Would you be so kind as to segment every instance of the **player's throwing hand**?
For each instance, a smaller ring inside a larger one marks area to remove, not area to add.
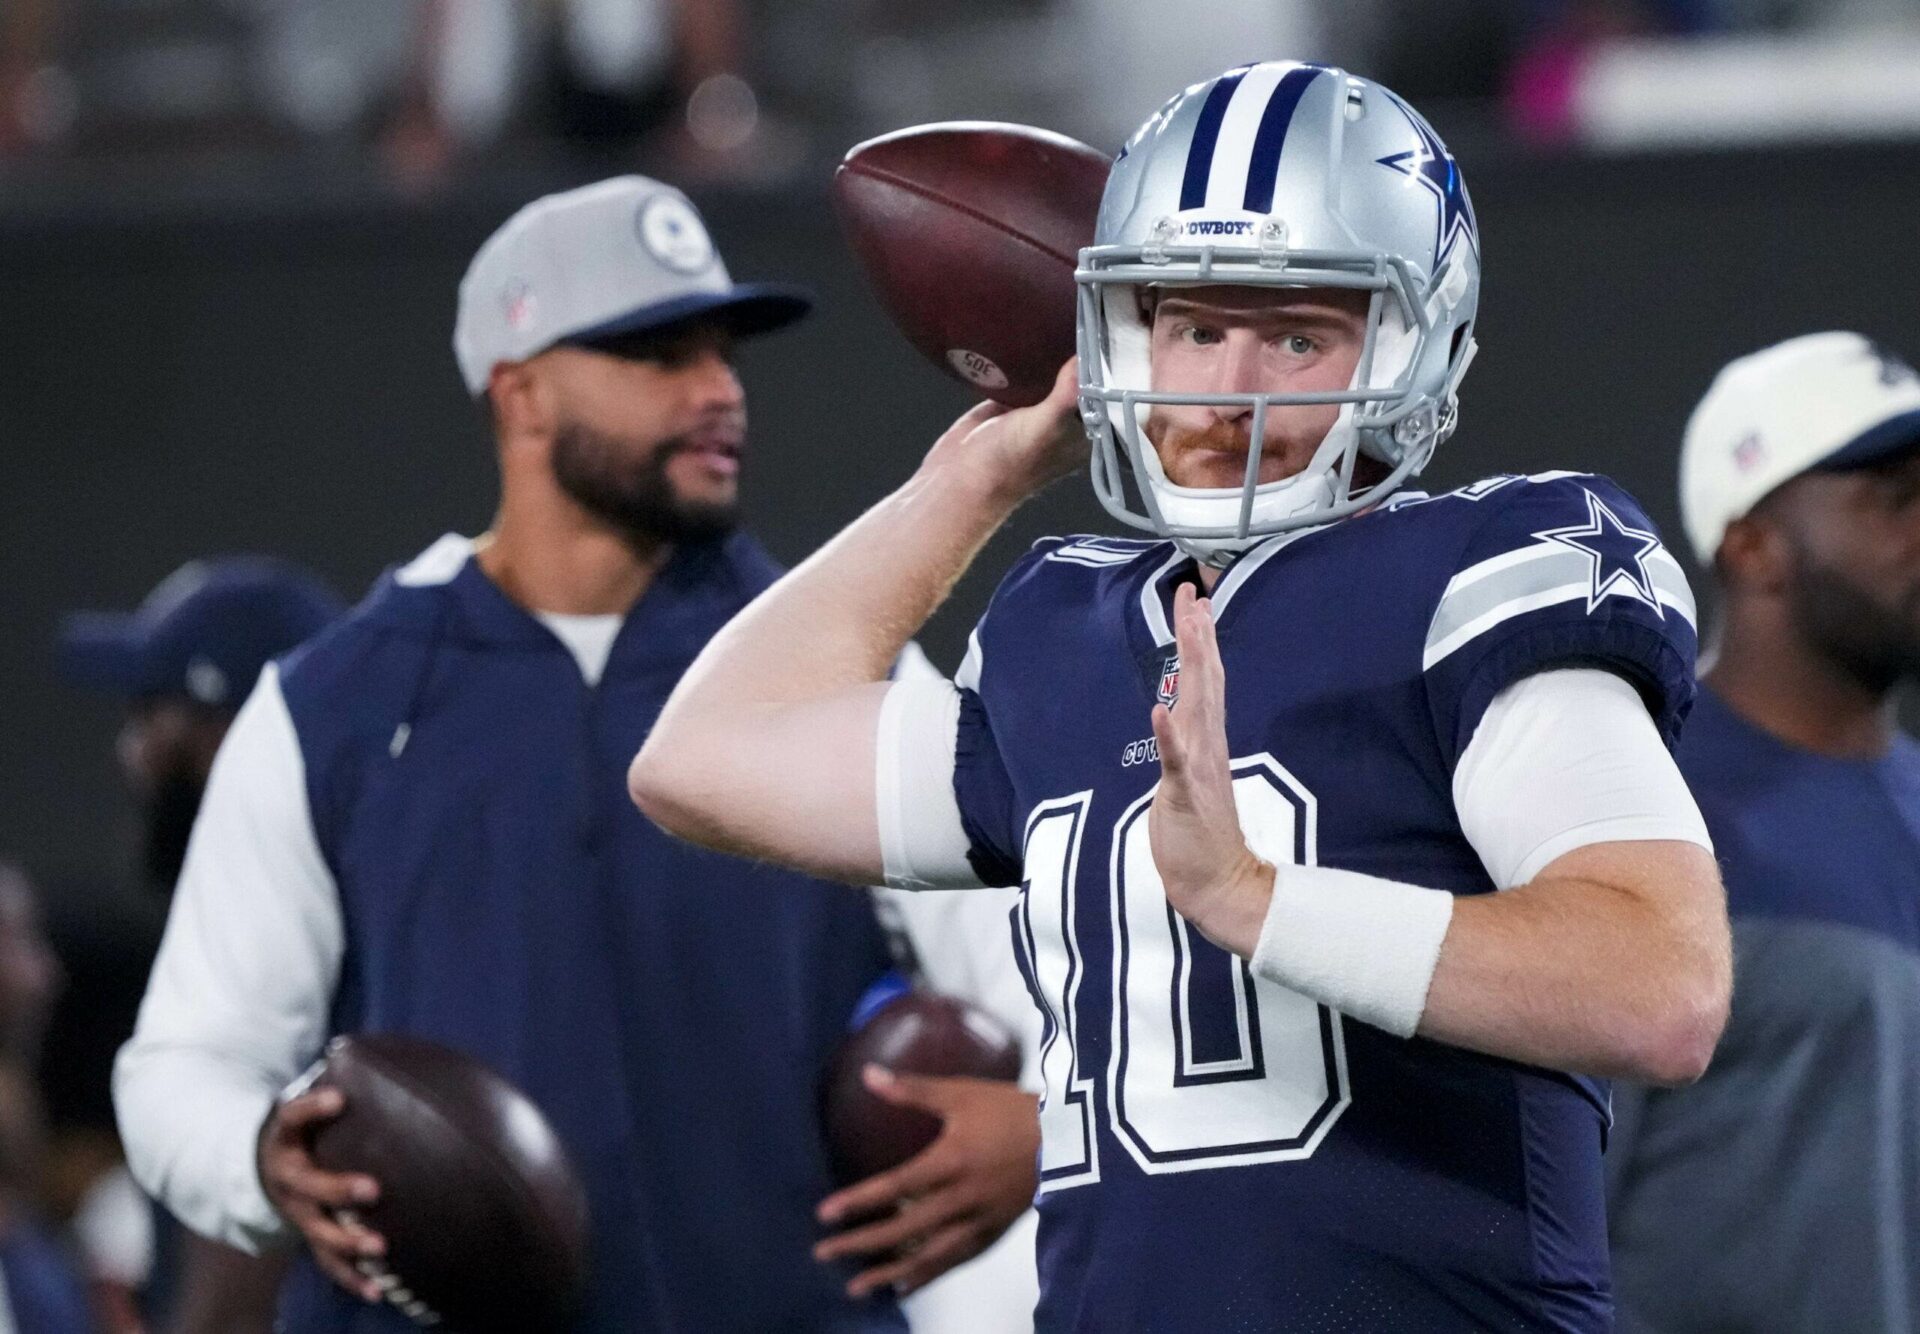
[[[1192,584],[1182,584],[1175,595],[1174,624],[1180,659],[1178,710],[1156,703],[1151,719],[1162,762],[1162,777],[1148,816],[1153,859],[1162,877],[1167,898],[1173,908],[1215,943],[1246,958],[1253,954],[1271,897],[1275,868],[1254,855],[1243,838],[1234,797],[1226,731],[1225,680],[1209,599],[1198,597]]]
[[[985,468],[997,491],[1016,503],[1085,463],[1089,445],[1079,418],[1078,358],[1063,364],[1047,398],[1029,407],[1013,409],[985,400],[961,416],[936,442],[928,457],[945,461],[948,456],[959,466]]]

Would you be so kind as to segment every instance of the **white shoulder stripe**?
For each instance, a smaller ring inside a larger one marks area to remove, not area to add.
[[[983,655],[977,626],[970,634],[967,651],[954,678],[954,684],[962,689],[978,692],[983,664]]]
[[[1056,562],[1077,564],[1097,568],[1127,564],[1159,543],[1150,541],[1094,537],[1066,543],[1047,553],[1043,559]]]
[[[1185,553],[1175,548],[1144,582],[1140,595],[1142,613],[1149,631],[1153,635],[1156,645],[1164,647],[1173,643],[1175,637],[1162,605],[1159,593],[1160,582],[1169,570],[1186,558]]]
[[[1429,669],[1474,639],[1513,617],[1570,601],[1585,601],[1590,611],[1607,597],[1626,597],[1650,603],[1663,618],[1669,610],[1694,626],[1698,613],[1682,568],[1662,547],[1645,554],[1640,564],[1646,583],[1617,575],[1596,587],[1597,566],[1594,557],[1556,542],[1541,541],[1492,557],[1456,574],[1443,592],[1431,621],[1423,653],[1423,669]]]
[[[1109,552],[1076,547],[1063,549],[1046,555],[1045,560],[1052,562],[1077,564],[1094,568],[1101,568],[1126,564],[1135,558],[1138,553]]]
[[[473,553],[473,540],[458,534],[448,533],[441,537],[396,573],[395,579],[401,586],[416,587],[446,584],[456,577]]]

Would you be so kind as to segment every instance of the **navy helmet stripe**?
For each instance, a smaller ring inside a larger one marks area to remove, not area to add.
[[[1307,89],[1323,70],[1322,66],[1302,66],[1291,71],[1282,78],[1270,96],[1258,127],[1251,155],[1243,206],[1248,211],[1265,213],[1271,210],[1279,165],[1288,130],[1298,105]]]
[[[1179,207],[1182,211],[1204,206],[1214,154],[1223,120],[1233,96],[1251,66],[1224,73],[1215,83],[1201,109],[1194,131],[1185,169]]]

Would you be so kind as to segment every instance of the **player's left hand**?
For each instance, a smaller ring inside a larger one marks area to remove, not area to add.
[[[1151,720],[1163,767],[1160,785],[1149,812],[1149,843],[1171,907],[1215,943],[1242,957],[1252,957],[1271,899],[1275,868],[1259,859],[1245,843],[1235,803],[1225,721],[1225,679],[1209,599],[1198,597],[1190,584],[1182,584],[1175,593],[1174,624],[1180,659],[1179,695],[1174,710],[1156,703]]]
[[[886,1286],[903,1296],[984,1251],[1032,1204],[1036,1192],[1039,1133],[1036,1097],[1003,1081],[897,1074],[870,1065],[866,1072],[867,1087],[885,1100],[930,1112],[943,1120],[942,1132],[927,1148],[901,1165],[834,1194],[820,1204],[816,1216],[829,1226],[878,1214],[886,1216],[839,1233],[815,1246],[814,1257],[824,1263],[854,1258],[874,1262],[848,1283],[847,1294],[858,1299]]]

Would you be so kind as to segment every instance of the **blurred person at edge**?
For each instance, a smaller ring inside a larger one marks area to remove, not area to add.
[[[37,1215],[35,1201],[40,1197],[45,1133],[43,1111],[35,1074],[51,1008],[64,983],[64,973],[42,930],[36,892],[26,873],[12,862],[0,859],[0,1332],[7,1334],[88,1334],[101,1327],[90,1314],[87,1290],[72,1259]],[[107,1311],[102,1312],[103,1322],[112,1327]]]
[[[324,135],[362,129],[376,138],[386,163],[403,180],[431,182],[461,154],[491,144],[518,119],[573,143],[623,149],[644,138],[657,144],[678,170],[725,171],[729,154],[747,148],[757,123],[746,82],[748,19],[737,0],[298,0],[265,11],[257,49],[265,89],[279,116],[306,133]],[[710,105],[696,115],[695,100],[705,88]]]
[[[1678,754],[1724,867],[1736,949],[1736,982],[1730,1023],[1706,1076],[1688,1089],[1617,1089],[1609,1169],[1611,1233],[1623,1334],[1920,1332],[1920,746],[1895,725],[1895,694],[1920,676],[1920,377],[1905,361],[1853,332],[1802,336],[1735,361],[1723,369],[1689,421],[1681,454],[1681,505],[1690,540],[1721,591],[1717,647]]]
[[[832,1189],[816,1110],[819,1079],[863,992],[894,964],[873,903],[832,884],[686,847],[645,820],[626,797],[625,769],[668,693],[710,636],[780,573],[772,558],[735,524],[747,415],[731,342],[793,323],[811,303],[795,288],[733,282],[687,197],[655,180],[627,175],[532,202],[482,245],[462,283],[453,344],[467,389],[485,408],[497,448],[502,501],[487,535],[441,537],[319,638],[264,671],[216,759],[138,1026],[116,1065],[115,1103],[132,1171],[194,1229],[253,1250],[297,1231],[307,1244],[280,1300],[285,1334],[373,1334],[412,1328],[375,1281],[386,1240],[334,1210],[378,1197],[380,1182],[314,1166],[310,1135],[344,1108],[338,1089],[282,1094],[336,1031],[405,1031],[460,1047],[502,1072],[541,1105],[570,1149],[590,1197],[594,1262],[581,1334],[799,1330],[861,1334],[908,1329],[893,1298],[853,1264],[817,1265],[815,1205]],[[1035,1096],[1012,1084],[900,1077],[893,1093],[945,1121],[909,1178],[929,1230],[970,1238],[912,1275],[915,1288],[1030,1215],[1039,1145]],[[980,983],[977,999],[1033,1036],[1032,1008],[1007,941],[1007,901],[899,895],[915,951],[935,979]],[[1027,1231],[960,1317],[966,1334],[1028,1327],[1036,1281]],[[1018,1302],[1008,1323],[990,1313],[1002,1292]]]
[[[134,613],[80,612],[67,617],[60,635],[60,671],[72,683],[124,698],[127,713],[115,747],[120,774],[142,810],[142,870],[151,889],[171,896],[216,753],[242,701],[268,661],[316,634],[345,610],[337,596],[311,573],[269,557],[239,556],[191,561],[159,583]],[[122,1168],[94,1185],[75,1222],[96,1287],[111,1309],[109,1324],[116,1329],[148,1326],[174,1334],[263,1334],[271,1327],[273,1299],[285,1266],[280,1256],[262,1260],[186,1232],[145,1201]]]

